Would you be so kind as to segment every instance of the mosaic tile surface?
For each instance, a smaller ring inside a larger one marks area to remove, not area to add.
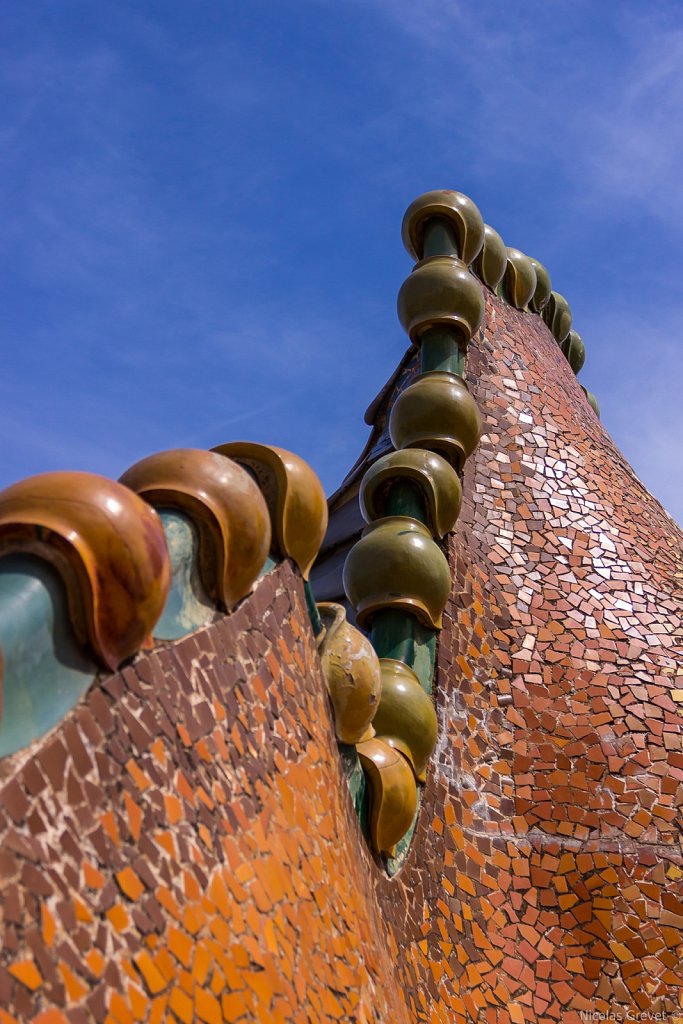
[[[479,448],[466,465],[464,507],[448,550],[454,585],[440,638],[435,696],[441,729],[411,850],[401,871],[391,880],[365,845],[347,792],[300,577],[288,562],[271,571],[233,614],[174,644],[158,647],[94,686],[74,711],[46,738],[0,764],[0,880],[4,913],[0,974],[0,1024],[80,1022],[382,1022],[577,1023],[593,1013],[626,1019],[683,1020],[683,680],[680,592],[683,575],[681,533],[632,473],[587,404],[575,377],[541,320],[488,297],[485,326],[470,347],[467,376],[486,426]]]
[[[170,647],[146,655],[93,691],[67,722],[36,747],[20,768],[15,758],[2,767],[16,770],[0,791],[2,900],[5,908],[5,931],[0,970],[0,1022],[160,1021],[363,1021],[408,1020],[395,987],[385,985],[393,970],[384,928],[371,887],[372,869],[345,789],[315,646],[308,623],[301,580],[286,563],[260,582],[254,595],[231,617]]]

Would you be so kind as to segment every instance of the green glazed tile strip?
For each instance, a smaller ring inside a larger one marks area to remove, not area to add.
[[[162,615],[154,628],[154,637],[160,640],[178,639],[211,622],[215,615],[215,606],[203,589],[199,571],[199,538],[197,530],[190,518],[178,510],[161,508],[157,510],[165,532],[171,564],[171,584]]]
[[[0,643],[4,657],[4,700],[0,725],[0,757],[14,753],[53,728],[84,694],[97,674],[97,666],[77,640],[71,625],[65,588],[56,570],[43,560],[27,555],[8,555],[0,560]]]
[[[421,361],[420,366],[422,374],[437,370],[451,372],[464,378],[465,366],[465,351],[460,342],[457,332],[446,327],[432,327],[424,332],[422,336],[420,355]]]
[[[445,218],[433,217],[425,224],[423,244],[423,258],[442,255],[459,256],[459,245],[452,225]]]

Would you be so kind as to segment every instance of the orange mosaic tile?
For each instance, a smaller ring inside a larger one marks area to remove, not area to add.
[[[26,960],[17,961],[9,966],[8,971],[19,983],[32,991],[40,987],[43,983],[43,979],[33,960],[28,959]]]

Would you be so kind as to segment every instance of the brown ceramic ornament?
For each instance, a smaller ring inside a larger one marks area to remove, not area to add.
[[[0,494],[0,554],[22,551],[44,558],[56,567],[65,583],[72,622],[77,636],[88,644],[99,661],[112,670],[141,648],[163,610],[170,582],[170,565],[163,527],[155,511],[129,489],[100,475],[78,472],[54,472],[31,477],[9,487]]]
[[[202,580],[207,593],[219,604],[229,610],[250,591],[267,558],[271,543],[271,527],[267,505],[254,479],[236,463],[217,453],[194,449],[176,449],[155,454],[135,464],[121,478],[121,482],[157,508],[175,508],[186,512],[195,524],[200,538],[199,561]]]
[[[324,674],[334,711],[335,731],[340,742],[354,744],[375,734],[371,724],[379,704],[382,682],[379,660],[367,637],[347,622],[345,609],[341,605],[330,603],[319,603],[318,609],[324,628],[317,642]]]

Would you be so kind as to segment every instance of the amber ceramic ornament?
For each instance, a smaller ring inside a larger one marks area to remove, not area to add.
[[[586,352],[584,343],[580,335],[576,331],[572,329],[561,346],[562,350],[574,373],[578,375],[584,364],[586,356]]]
[[[248,442],[233,442],[215,447],[213,451],[228,457],[249,470],[258,483],[267,503],[271,519],[273,540],[279,554],[292,559],[298,566],[306,581],[326,532],[328,519],[327,504],[322,484],[312,468],[301,458],[285,449]]]
[[[529,303],[534,296],[537,284],[536,274],[531,259],[517,249],[508,247],[506,251],[506,267],[502,284],[505,297],[511,304],[520,309],[527,309]]]
[[[484,245],[475,260],[472,268],[481,281],[494,291],[497,289],[505,273],[507,262],[507,249],[500,235],[490,225],[484,225]]]
[[[480,211],[472,200],[461,193],[450,190],[436,190],[422,195],[412,202],[404,216],[402,227],[402,236],[405,247],[413,259],[422,260],[425,255],[425,227],[431,222],[438,221],[445,222],[451,229],[455,238],[458,257],[467,265],[471,264],[481,249],[484,241],[484,225]]]
[[[323,671],[333,707],[336,735],[340,742],[354,745],[363,739],[371,738],[374,732],[371,724],[379,704],[382,681],[379,660],[370,642],[362,633],[347,622],[345,609],[341,605],[330,603],[320,603],[317,607],[324,627],[317,640]]]
[[[370,792],[370,832],[372,845],[377,852],[393,856],[397,843],[406,835],[413,821],[417,806],[417,786],[411,766],[403,754],[380,739],[374,738],[359,744],[357,749],[361,764],[367,778]]]
[[[78,472],[55,472],[27,478],[0,493],[0,553],[21,552],[37,555],[54,565],[65,583],[72,623],[77,636],[88,645],[100,663],[112,670],[137,651],[151,632],[164,607],[170,580],[170,567],[164,531],[154,510],[125,486],[98,475]]]
[[[542,311],[542,316],[558,344],[562,344],[568,336],[572,323],[572,317],[568,302],[560,293],[552,291],[548,300]]]
[[[459,477],[451,465],[442,457],[436,453],[416,448],[408,448],[388,453],[370,466],[362,479],[359,497],[362,515],[367,523],[380,519],[388,514],[387,503],[391,490],[400,481],[411,481],[421,492],[428,525],[434,536],[442,538],[455,527],[462,501],[462,488]]]
[[[403,609],[414,614],[423,625],[434,628],[441,628],[441,618],[450,590],[450,576],[447,561],[425,525],[410,517],[393,516],[382,519],[367,526],[347,557],[343,575],[346,595],[356,610],[358,624],[363,626],[371,620],[373,613],[380,609],[391,608]]]
[[[438,326],[451,327],[457,331],[462,344],[466,346],[482,322],[484,310],[484,302],[480,285],[462,261],[454,257],[441,255],[427,258],[418,263],[399,291],[397,307],[399,321],[414,343],[419,344],[425,331]]]
[[[432,371],[418,376],[415,382],[398,395],[390,413],[389,429],[392,442],[397,449],[408,448],[424,448],[436,451],[447,459],[459,471],[477,446],[481,433],[481,419],[476,405],[463,379],[456,374],[442,371]]]
[[[529,308],[534,312],[541,313],[547,304],[549,300],[552,288],[550,276],[545,266],[535,259],[530,258],[530,262],[535,272],[536,278],[536,285],[534,293],[529,302]]]
[[[600,412],[599,405],[597,401],[596,397],[593,393],[589,391],[582,385],[581,386],[582,390],[585,396],[588,403],[595,414],[600,419]]]
[[[419,782],[425,782],[427,766],[436,742],[438,729],[437,717],[432,700],[422,687],[415,673],[404,662],[383,657],[380,661],[382,680],[382,693],[380,703],[373,723],[377,737],[403,753],[411,764]]]
[[[198,449],[176,449],[155,454],[135,464],[121,478],[121,482],[158,509],[174,508],[186,512],[199,532],[199,562],[202,581],[207,593],[217,604],[229,610],[248,593],[266,561],[271,543],[271,529],[268,508],[259,488],[249,473],[225,456]]]

